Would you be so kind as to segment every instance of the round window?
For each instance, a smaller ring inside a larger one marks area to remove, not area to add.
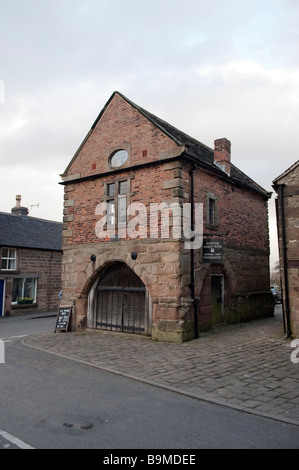
[[[110,158],[110,163],[112,167],[119,167],[123,165],[128,159],[128,152],[125,150],[121,149],[113,153],[111,157]]]

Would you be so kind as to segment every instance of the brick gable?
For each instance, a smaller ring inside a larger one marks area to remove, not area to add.
[[[113,98],[104,109],[94,128],[90,131],[83,145],[76,154],[72,163],[64,174],[66,178],[76,175],[83,177],[113,171],[108,162],[109,155],[115,150],[124,148],[129,150],[129,159],[123,168],[147,163],[171,156],[177,152],[177,145],[164,133],[120,96],[119,94],[115,94]]]

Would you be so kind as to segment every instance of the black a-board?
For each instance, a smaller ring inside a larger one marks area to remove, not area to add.
[[[56,322],[54,333],[56,333],[56,331],[63,331],[67,332],[71,315],[72,311],[72,307],[70,306],[66,306],[62,307],[59,307]]]

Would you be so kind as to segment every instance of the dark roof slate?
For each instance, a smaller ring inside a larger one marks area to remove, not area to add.
[[[2,212],[0,212],[0,246],[49,250],[56,251],[62,250],[62,223],[43,219],[35,218],[28,216],[20,216]]]
[[[295,170],[295,169],[299,164],[299,160],[298,160],[280,175],[273,180],[273,183],[274,185],[278,183],[279,180],[283,178],[290,173]]]
[[[188,150],[187,153],[198,161],[198,163],[203,165],[217,173],[223,177],[223,171],[214,164],[214,150],[163,120],[137,105],[124,96],[117,92],[114,92],[119,94],[125,100],[134,107],[157,127],[179,145],[186,146]],[[272,194],[268,192],[249,177],[235,166],[236,165],[231,164],[231,172],[230,179],[237,184],[245,186],[261,194],[267,198]]]

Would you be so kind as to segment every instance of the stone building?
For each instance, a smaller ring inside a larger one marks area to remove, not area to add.
[[[0,269],[0,316],[17,315],[35,312],[44,312],[57,310],[59,305],[59,293],[61,289],[62,232],[62,223],[32,217],[28,216],[28,209],[21,206],[21,196],[17,196],[16,206],[12,208],[11,213],[0,212],[0,256],[1,260]]]
[[[299,160],[273,181],[273,187],[277,193],[276,204],[276,211],[279,247],[280,268],[283,296],[284,323],[286,335],[299,338]]]
[[[150,335],[153,339],[179,342],[197,338],[199,332],[216,324],[238,322],[273,315],[273,304],[269,281],[268,193],[231,163],[230,143],[226,138],[216,140],[213,150],[135,104],[118,92],[114,92],[102,110],[61,177],[65,189],[62,274],[63,286],[62,305],[73,306],[71,329],[96,328]]]

